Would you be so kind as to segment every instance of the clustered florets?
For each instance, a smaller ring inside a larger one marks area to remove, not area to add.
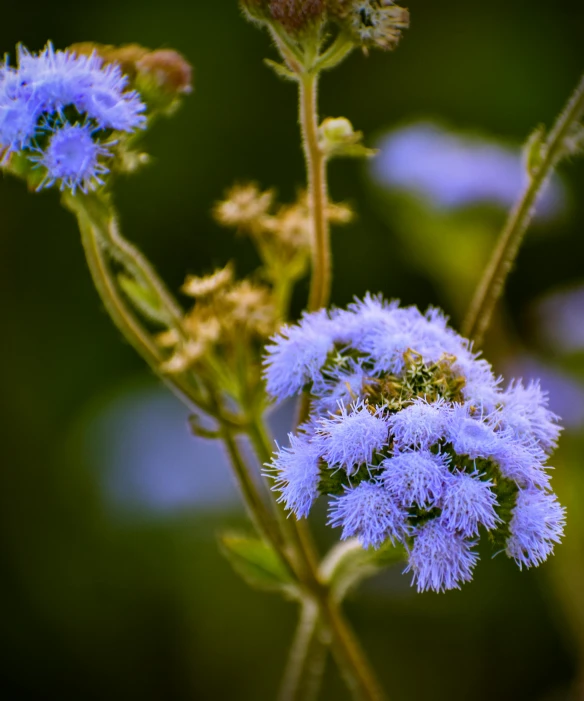
[[[0,163],[5,166],[12,156],[20,153],[36,166],[44,170],[38,189],[58,184],[61,189],[88,191],[103,183],[102,176],[109,171],[108,163],[118,135],[131,132],[145,125],[144,105],[137,92],[126,89],[128,80],[116,64],[105,64],[95,53],[88,56],[80,55],[70,51],[55,51],[50,43],[38,55],[32,54],[21,46],[18,50],[18,68],[6,64],[0,67]]]
[[[311,414],[296,435],[290,434],[290,447],[279,449],[269,469],[284,505],[299,517],[306,517],[319,494],[330,495],[330,525],[342,527],[342,538],[358,537],[364,547],[378,547],[388,541],[406,546],[409,567],[419,590],[444,591],[471,579],[478,556],[473,548],[483,532],[521,566],[536,566],[546,559],[563,533],[565,513],[550,489],[546,463],[560,432],[556,416],[548,410],[546,397],[537,383],[513,382],[503,391],[489,364],[473,352],[469,342],[448,327],[446,318],[435,308],[423,315],[415,307],[403,308],[370,295],[345,309],[306,314],[298,324],[285,327],[267,348],[265,371],[268,393],[280,400],[308,390],[311,396]]]

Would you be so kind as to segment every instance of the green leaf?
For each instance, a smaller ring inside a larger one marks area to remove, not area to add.
[[[155,294],[150,290],[143,286],[134,279],[124,274],[119,274],[117,279],[122,290],[138,311],[151,321],[165,326],[168,321],[163,308]]]
[[[332,594],[338,601],[342,601],[349,592],[365,579],[373,576],[382,570],[404,559],[405,553],[403,547],[395,546],[388,542],[378,549],[364,549],[357,539],[350,539],[335,546],[324,559],[321,566],[321,578],[330,585]]]
[[[283,64],[274,61],[268,58],[264,59],[264,63],[269,67],[280,77],[286,80],[297,81],[299,77],[292,71]]]
[[[220,538],[221,550],[230,562],[236,572],[252,587],[265,591],[280,591],[294,598],[296,597],[296,591],[295,584],[288,570],[275,550],[263,540],[236,533],[223,534]]]

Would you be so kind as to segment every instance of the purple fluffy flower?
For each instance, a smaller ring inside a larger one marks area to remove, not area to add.
[[[469,474],[461,472],[454,472],[448,480],[445,487],[442,502],[442,513],[440,519],[441,523],[449,530],[458,532],[467,537],[478,535],[479,525],[483,525],[487,530],[492,530],[500,520],[496,513],[497,498],[492,489],[493,483],[489,480],[481,480],[478,474]]]
[[[342,527],[342,539],[357,536],[364,547],[379,547],[386,540],[401,542],[407,533],[406,514],[387,492],[382,485],[373,483],[363,482],[358,487],[347,489],[343,495],[334,499],[331,503],[329,525],[336,527]]]
[[[45,152],[41,151],[40,155],[31,157],[31,160],[43,165],[46,170],[46,175],[38,189],[51,186],[58,181],[61,191],[68,187],[74,195],[77,188],[85,193],[96,188],[98,184],[103,184],[102,176],[109,171],[108,167],[102,163],[102,158],[111,158],[112,154],[108,149],[93,138],[93,128],[87,124],[78,124],[72,125],[67,123],[53,131]]]
[[[558,502],[556,496],[537,489],[519,490],[516,504],[510,524],[511,535],[507,542],[506,552],[508,556],[514,559],[520,568],[537,566],[546,560],[553,551],[555,543],[559,543],[563,534],[565,523],[565,509]]]
[[[496,453],[500,446],[501,438],[486,421],[482,420],[480,414],[473,414],[470,405],[454,405],[449,413],[446,425],[445,437],[452,445],[456,453],[460,455],[466,455],[473,459],[481,457],[486,458],[490,457]]]
[[[529,442],[534,439],[538,442],[545,451],[549,453],[555,448],[561,429],[557,422],[559,418],[547,408],[548,399],[546,393],[542,391],[538,382],[531,382],[526,388],[521,381],[511,382],[509,387],[501,396],[502,404],[499,419],[503,428],[509,429],[520,440]]]
[[[288,510],[292,510],[298,518],[307,517],[313,502],[318,495],[319,471],[319,457],[317,447],[309,441],[309,437],[304,434],[295,435],[289,433],[290,448],[280,448],[270,467],[270,473],[275,472],[275,488],[281,495],[278,501],[283,502]]]
[[[388,440],[388,423],[381,412],[372,413],[367,405],[361,403],[352,405],[349,410],[341,406],[340,414],[320,419],[315,439],[324,460],[332,466],[342,466],[350,476],[359,465],[370,463],[374,454],[386,445]]]
[[[430,508],[439,502],[443,495],[446,484],[450,476],[446,458],[440,455],[435,455],[427,451],[407,452],[387,459],[381,464],[384,469],[382,478],[384,486],[391,495],[402,505],[409,508],[415,505],[421,508]]]
[[[322,310],[314,314],[306,315],[299,324],[284,327],[273,340],[273,343],[266,348],[267,354],[265,361],[265,375],[268,393],[279,400],[292,396],[300,392],[305,384],[310,381],[315,382],[319,379],[321,370],[334,346],[333,327],[326,311]]]
[[[507,553],[523,567],[542,563],[562,536],[565,512],[550,491],[547,457],[557,440],[559,427],[538,384],[513,383],[504,392],[489,363],[474,353],[470,343],[448,327],[446,316],[432,308],[423,316],[417,309],[369,295],[344,309],[305,315],[300,323],[286,328],[268,349],[266,375],[269,390],[278,397],[295,394],[308,385],[311,392],[310,447],[317,465],[310,474],[296,468],[296,452],[305,457],[294,443],[288,452],[281,451],[273,466],[281,477],[278,486],[288,507],[298,515],[306,515],[318,491],[330,492],[330,523],[343,528],[342,537],[358,536],[365,546],[380,546],[384,540],[405,542],[409,550],[409,566],[419,590],[445,591],[471,579],[478,556],[472,549],[483,529],[490,531],[494,542],[507,538]],[[307,473],[311,476],[308,492],[303,481]]]
[[[432,403],[427,402],[424,398],[418,398],[409,406],[390,417],[389,422],[390,428],[396,444],[400,449],[409,446],[424,449],[431,447],[443,437],[449,410],[442,399]]]
[[[322,415],[335,414],[339,409],[339,404],[346,406],[362,400],[364,388],[367,382],[368,375],[361,363],[350,359],[346,364],[329,370],[319,383],[313,386],[312,393],[317,398],[314,405],[316,412]]]
[[[439,592],[460,587],[460,583],[471,581],[474,567],[478,559],[478,554],[471,549],[474,543],[461,535],[449,530],[437,519],[430,520],[416,532],[413,548],[409,551],[408,565],[404,572],[413,571],[413,581],[416,585],[419,592],[430,590]]]
[[[113,156],[111,149],[117,142],[111,133],[128,133],[145,126],[145,105],[136,91],[127,90],[128,79],[118,65],[105,63],[97,55],[79,56],[70,51],[56,51],[49,42],[44,50],[34,55],[21,45],[18,50],[18,67],[14,68],[6,65],[0,67],[0,152],[4,165],[13,153],[22,152],[34,166],[43,170],[43,178],[39,189],[55,184],[62,189],[89,191],[104,183],[102,177],[110,171],[105,161]]]
[[[510,479],[522,488],[533,486],[545,489],[549,488],[550,476],[545,470],[550,468],[545,465],[547,457],[538,444],[534,442],[530,445],[508,439],[503,442],[498,450],[493,456],[497,463],[503,477]]]

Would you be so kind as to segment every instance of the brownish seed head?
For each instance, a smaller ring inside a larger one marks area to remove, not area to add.
[[[289,31],[296,32],[301,31],[306,28],[309,24],[321,18],[325,15],[327,7],[326,0],[269,0],[269,8],[272,18],[278,22]]]

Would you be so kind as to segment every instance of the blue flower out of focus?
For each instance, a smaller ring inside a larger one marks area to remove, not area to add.
[[[74,193],[78,189],[85,193],[104,183],[102,177],[109,171],[108,160],[112,158],[111,147],[115,145],[117,135],[130,132],[145,126],[145,106],[137,92],[126,90],[128,79],[114,63],[106,65],[97,55],[79,56],[70,51],[55,51],[50,43],[38,55],[32,54],[22,47],[18,48],[18,67],[12,67],[7,64],[0,67],[0,164],[5,165],[14,154],[23,154],[35,167],[43,169],[43,178],[38,189],[56,184],[61,190],[69,189]]]
[[[552,492],[546,464],[561,430],[538,383],[512,382],[505,390],[487,362],[474,353],[468,341],[448,327],[446,318],[434,308],[423,314],[413,307],[404,308],[369,295],[345,309],[305,315],[298,324],[284,327],[268,347],[264,369],[269,393],[278,400],[309,390],[311,397],[311,414],[296,435],[290,434],[290,446],[279,449],[269,469],[282,502],[298,517],[306,517],[319,494],[330,495],[330,524],[342,528],[341,538],[358,537],[364,547],[379,547],[387,542],[404,544],[408,554],[408,567],[419,590],[445,591],[470,580],[478,558],[475,546],[485,534],[497,552],[503,550],[521,567],[535,567],[545,560],[562,537],[566,513]]]

